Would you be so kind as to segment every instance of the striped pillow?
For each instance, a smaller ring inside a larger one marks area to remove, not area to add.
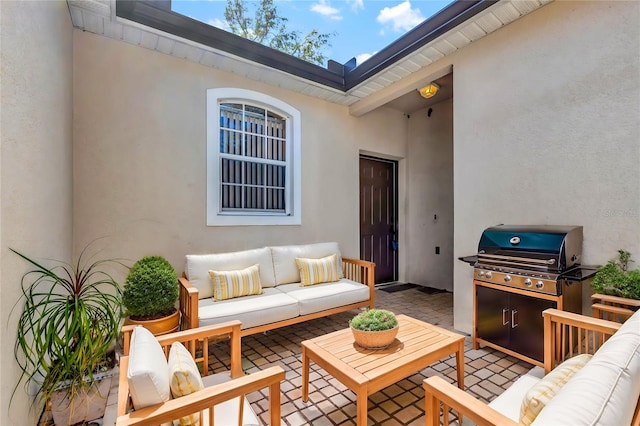
[[[528,390],[522,401],[520,417],[520,425],[530,426],[537,416],[568,380],[588,362],[593,356],[589,354],[582,354],[566,360],[555,368],[536,384],[532,388]]]
[[[259,263],[242,270],[226,271],[208,271],[213,283],[214,300],[219,301],[244,296],[262,294],[263,292],[260,280],[260,270]]]
[[[339,281],[339,276],[337,268],[337,258],[336,254],[331,254],[333,255],[318,259],[296,258],[295,261],[300,273],[301,281],[301,286],[307,286],[320,283]]]
[[[190,394],[204,389],[204,385],[197,366],[189,351],[179,342],[174,342],[170,349],[168,362],[170,374],[170,386],[173,397],[176,398]],[[199,425],[200,421],[199,413],[193,413],[174,421],[174,425],[179,426],[195,426]]]

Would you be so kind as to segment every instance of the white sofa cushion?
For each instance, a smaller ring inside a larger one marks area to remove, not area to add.
[[[520,377],[504,392],[488,404],[491,407],[512,420],[518,424],[520,417],[520,411],[521,403],[528,390],[539,382],[544,376],[544,369],[540,367],[535,367],[524,375]]]
[[[263,248],[229,253],[197,255],[186,255],[185,274],[190,283],[199,290],[199,299],[201,299],[213,297],[213,286],[208,270],[226,271],[237,270],[247,268],[255,264],[260,264],[260,279],[262,287],[271,287],[275,286],[275,277],[271,255],[271,250],[267,247]]]
[[[631,423],[637,401],[640,395],[640,310],[628,319],[613,336],[598,349],[591,360],[566,383],[540,413],[532,425],[574,424],[587,425],[627,425]]]
[[[170,400],[169,367],[163,350],[153,334],[142,326],[136,326],[133,331],[130,344],[129,359],[127,378],[134,409],[138,409]]]
[[[300,315],[305,315],[322,311],[346,305],[366,301],[370,299],[369,286],[347,279],[342,278],[339,282],[318,284],[310,286],[302,286],[298,283],[279,285],[277,288],[298,301]]]
[[[275,277],[277,285],[292,283],[300,283],[301,280],[299,271],[295,261],[296,258],[311,258],[316,259],[325,257],[333,254],[337,255],[336,266],[338,270],[339,278],[343,278],[342,259],[338,244],[334,242],[321,243],[302,245],[295,245],[270,247],[272,255]]]
[[[199,326],[205,326],[235,320],[241,321],[244,329],[297,317],[299,314],[298,301],[275,288],[264,288],[264,293],[260,295],[248,296],[220,301],[215,301],[211,298],[199,300]]]

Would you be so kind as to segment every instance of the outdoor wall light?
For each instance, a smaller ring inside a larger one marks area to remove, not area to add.
[[[436,95],[437,91],[439,90],[440,86],[434,82],[431,82],[430,84],[426,86],[419,89],[418,90],[421,96],[428,99]]]

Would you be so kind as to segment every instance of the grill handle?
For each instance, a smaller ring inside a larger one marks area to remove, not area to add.
[[[517,319],[518,311],[516,310],[512,310],[511,313],[511,327],[512,329],[517,327],[519,325],[518,322],[518,317]]]
[[[501,325],[505,326],[509,324],[508,314],[509,310],[508,308],[503,308],[502,313],[502,318],[503,324]]]
[[[506,256],[493,254],[479,253],[478,256],[479,259],[484,258],[495,260],[501,260],[511,262],[515,261],[524,262],[532,264],[549,265],[554,265],[557,259],[552,258],[546,259],[542,259],[528,258],[512,256]]]

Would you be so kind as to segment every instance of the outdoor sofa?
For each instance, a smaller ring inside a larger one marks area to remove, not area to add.
[[[544,369],[537,367],[521,377],[497,398],[487,405],[449,383],[440,377],[434,376],[424,380],[427,419],[427,425],[434,426],[440,424],[440,405],[444,405],[444,424],[449,424],[448,407],[479,425],[496,425],[505,426],[522,424],[547,425],[640,425],[640,310],[634,314],[622,324],[554,309],[548,309],[543,312],[544,322]]]
[[[277,246],[227,253],[186,255],[185,273],[180,279],[180,308],[182,315],[182,329],[190,329],[235,320],[242,321],[242,336],[259,333],[285,326],[362,307],[374,308],[374,263],[366,261],[342,257],[338,244],[334,242],[300,245]]]

